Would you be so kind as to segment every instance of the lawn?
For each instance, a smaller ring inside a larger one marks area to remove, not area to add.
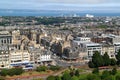
[[[84,73],[86,74],[80,74],[79,79],[80,80],[82,80],[86,79],[86,78],[89,73]]]
[[[20,75],[8,76],[5,77],[8,78],[13,78],[25,76],[38,75],[46,75],[54,72],[52,71],[41,72],[33,71],[28,71],[26,72],[25,72]]]

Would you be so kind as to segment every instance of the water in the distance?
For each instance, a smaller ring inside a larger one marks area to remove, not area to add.
[[[95,16],[120,16],[120,13],[110,13],[104,12],[106,13],[96,12],[97,13],[93,12],[85,12],[71,11],[62,11],[48,10],[7,10],[1,9],[0,12],[0,16],[73,16],[71,15],[76,14],[78,16],[85,16],[87,14],[91,14]]]

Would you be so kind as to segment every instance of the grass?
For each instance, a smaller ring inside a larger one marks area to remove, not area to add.
[[[25,72],[20,75],[8,76],[5,77],[8,78],[12,78],[25,76],[38,75],[42,75],[52,73],[52,71],[41,72],[33,71],[27,71],[29,72]]]
[[[85,72],[85,70],[83,69],[79,69],[80,74],[81,72]]]
[[[88,74],[88,73],[84,74],[80,74],[79,79],[80,80],[86,79],[86,78]]]
[[[101,26],[97,26],[97,28],[101,28],[106,29],[107,27],[107,25],[99,25]]]
[[[52,71],[48,70],[44,72],[30,71],[24,72],[23,74],[16,76],[17,75],[10,77],[12,76],[7,76],[7,78],[13,78],[25,76],[38,75],[40,75],[49,74],[47,75],[51,74],[56,73],[62,70],[56,71]],[[82,68],[78,68],[78,69],[80,73],[79,80],[85,80],[89,73],[90,74],[92,73],[90,72],[86,72],[90,70],[91,71],[93,70],[91,69],[88,70],[86,67],[86,69]],[[116,79],[114,78],[118,75],[120,75],[120,68],[118,71],[117,69],[117,74],[112,77],[113,79],[114,80]],[[70,70],[69,68],[64,71],[64,72],[68,72],[69,74]],[[99,76],[102,75],[103,70],[102,69],[99,73]],[[58,75],[61,76],[62,76],[63,73],[62,71],[62,74]]]

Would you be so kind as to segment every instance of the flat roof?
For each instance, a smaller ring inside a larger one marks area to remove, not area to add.
[[[49,59],[45,60],[38,60],[38,62],[50,61],[52,61],[52,59]]]
[[[13,35],[7,34],[0,34],[0,36],[11,36]]]
[[[87,46],[101,46],[101,44],[92,42],[84,42],[83,44]]]
[[[117,43],[113,43],[116,44],[120,44],[119,42]]]

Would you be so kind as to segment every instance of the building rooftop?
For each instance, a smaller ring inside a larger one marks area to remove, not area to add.
[[[87,42],[83,43],[85,46],[101,46],[101,44],[92,42]]]
[[[9,34],[0,34],[0,37],[13,37]]]
[[[0,31],[0,34],[11,34],[7,31]]]

